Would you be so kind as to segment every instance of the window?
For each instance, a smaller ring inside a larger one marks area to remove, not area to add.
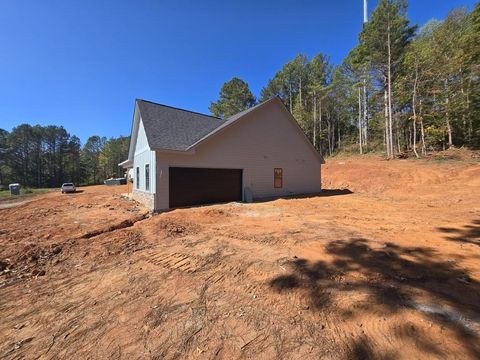
[[[149,168],[149,164],[146,164],[145,167],[145,190],[148,191],[150,190],[150,181]]]
[[[282,188],[283,184],[283,169],[281,168],[275,168],[274,171],[274,188]]]
[[[138,166],[136,169],[136,189],[139,189],[140,187],[140,177],[139,179],[140,171]]]

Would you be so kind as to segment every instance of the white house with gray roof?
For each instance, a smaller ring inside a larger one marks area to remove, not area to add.
[[[318,193],[321,189],[321,166],[323,159],[311,144],[292,116],[278,98],[274,98],[226,119],[222,119],[143,100],[136,100],[135,104],[128,159],[120,164],[127,169],[133,169],[133,197],[155,212],[180,207],[235,201],[249,201],[267,198]]]

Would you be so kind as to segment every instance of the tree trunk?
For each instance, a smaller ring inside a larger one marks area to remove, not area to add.
[[[333,121],[332,126],[331,139],[332,137],[331,145],[332,149],[331,147],[331,154],[333,154],[335,147],[335,124]]]
[[[422,156],[426,156],[427,154],[425,142],[424,128],[423,119],[424,118],[420,117],[420,125],[421,133],[422,151]]]
[[[341,134],[340,127],[339,123],[337,127],[338,131],[338,148],[340,151],[341,145]]]
[[[415,71],[415,78],[414,82],[412,100],[413,120],[413,150],[416,157],[418,158],[419,156],[417,152],[416,145],[416,136],[417,138],[416,129],[416,124],[417,120],[416,111],[416,94],[418,79],[418,66],[416,66]]]
[[[316,95],[314,91],[313,103],[314,101],[313,108],[313,145],[316,149],[316,112],[317,104],[316,106],[317,100]]]
[[[322,99],[320,96],[319,103],[319,141],[319,146],[320,152],[323,156],[322,141]]]
[[[302,104],[303,106],[302,99],[302,80],[300,76],[299,83],[299,96],[300,104]]]
[[[468,109],[468,102],[466,100],[465,92],[464,79],[462,69],[460,69],[461,84],[461,88],[462,100],[464,100],[463,104],[464,104],[462,114],[463,134],[463,144],[467,144],[468,134],[468,130],[467,125],[466,116]]]
[[[289,103],[290,113],[293,113],[292,95],[292,93],[291,82],[289,85]]]
[[[471,79],[469,79],[467,88],[466,97],[466,109],[468,116],[468,130],[467,141],[469,145],[472,145],[472,135],[473,129],[472,114],[470,114],[470,95],[469,97],[470,91]]]
[[[452,138],[452,131],[449,118],[449,113],[447,110],[446,115],[446,123],[448,139],[448,148],[452,147],[453,143]]]
[[[407,125],[403,130],[404,140],[406,145],[406,149],[408,150],[412,149],[412,130],[409,122]]]
[[[419,156],[416,147],[416,139],[417,135],[416,124],[416,120],[414,120],[413,123],[413,147],[414,153],[417,158],[419,158]]]
[[[364,144],[366,148],[368,144],[368,104],[367,99],[368,101],[367,94],[367,78],[366,80],[367,72],[365,68],[365,72],[363,82],[363,111],[364,109],[363,116],[363,130],[364,132],[363,134]]]
[[[401,152],[400,137],[398,126],[396,129],[396,131],[397,145],[399,155]]]
[[[384,99],[385,119],[385,142],[387,153],[387,158],[390,158],[391,153],[390,152],[390,145],[389,130],[388,111],[388,99],[387,90],[385,87],[384,94]]]
[[[392,129],[393,125],[392,114],[392,101],[391,78],[391,48],[390,23],[388,24],[387,37],[388,60],[388,102],[389,137],[390,139],[390,158],[393,158],[394,153],[393,140],[393,133]]]
[[[328,147],[330,157],[332,155],[331,146],[331,135],[330,137],[331,131],[331,126],[330,121],[327,117],[327,125],[328,137],[327,135],[328,141]]]
[[[445,82],[446,98],[446,111],[445,118],[447,131],[448,137],[448,147],[449,149],[452,145],[452,131],[450,123],[449,114],[449,94],[448,85],[448,81],[446,78]]]
[[[361,125],[362,120],[362,116],[361,99],[361,90],[359,86],[358,88],[358,120],[359,140],[359,150],[360,154],[363,154],[362,141],[362,123]]]

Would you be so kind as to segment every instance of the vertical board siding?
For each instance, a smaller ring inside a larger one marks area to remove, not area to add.
[[[141,191],[154,194],[156,190],[156,177],[154,173],[154,169],[156,169],[156,159],[155,152],[150,150],[147,139],[143,123],[140,118],[138,136],[136,141],[136,145],[134,155],[134,173],[136,177],[136,168],[139,167],[140,179],[140,185],[139,189],[136,189],[136,179],[134,179],[134,190]],[[145,171],[145,167],[146,163],[150,165],[150,190],[146,191]]]
[[[259,198],[300,194],[315,193],[321,191],[320,168],[321,164],[313,149],[305,140],[301,131],[296,124],[292,123],[288,113],[277,104],[272,103],[254,111],[198,146],[193,154],[178,154],[157,152],[157,182],[156,205],[157,210],[169,209],[169,167],[237,168],[243,170],[243,186],[251,189],[254,198]],[[274,168],[283,168],[283,188],[274,188]]]

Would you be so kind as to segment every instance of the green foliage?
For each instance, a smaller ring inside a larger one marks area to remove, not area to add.
[[[467,135],[468,143],[471,147],[480,148],[480,45],[480,2],[477,3],[472,13],[466,18],[467,26],[463,39],[462,37],[464,59],[466,71],[466,80],[469,97],[467,113]]]
[[[127,157],[129,137],[113,138],[109,140],[96,136],[90,137],[82,149],[79,137],[70,135],[63,127],[53,126],[46,126],[22,124],[14,128],[10,133],[0,129],[0,187],[6,188],[9,183],[18,182],[24,187],[48,188],[60,186],[63,182],[73,182],[77,184],[91,184],[100,182],[110,175],[123,176],[122,170],[116,165]]]
[[[81,152],[81,162],[83,170],[84,180],[88,184],[95,184],[99,182],[101,174],[100,161],[100,156],[101,152],[105,145],[106,141],[107,141],[105,137],[95,136],[90,136],[87,140]]]
[[[341,99],[336,99],[333,92],[334,86],[333,76],[335,69],[326,55],[319,53],[310,60],[305,55],[299,54],[280,69],[261,91],[261,100],[265,101],[275,96],[279,97],[290,111],[307,136],[320,152],[331,151],[336,145],[332,131],[346,128],[345,118],[337,114],[337,107],[332,105]],[[324,135],[327,130],[321,127],[330,125],[327,139]]]
[[[406,99],[412,96],[414,80],[417,75],[416,99],[418,104],[417,110],[420,114],[420,119],[429,129],[425,134],[425,144],[432,149],[443,148],[449,141],[448,133],[451,128],[452,145],[478,147],[478,142],[475,138],[475,130],[479,128],[475,121],[476,117],[474,103],[478,79],[476,67],[470,60],[474,56],[471,52],[477,51],[475,47],[469,47],[470,36],[474,33],[472,23],[472,15],[468,15],[465,9],[457,9],[452,11],[444,21],[431,21],[424,26],[408,48],[402,66],[402,75],[397,84],[397,92]],[[410,102],[406,101],[402,111],[407,112],[412,111]]]
[[[118,138],[112,138],[106,142],[103,148],[100,153],[99,160],[99,165],[103,172],[103,178],[112,178],[123,177],[124,170],[119,167],[118,164],[126,159],[128,155],[129,145],[130,140],[129,137],[120,137]]]
[[[36,189],[38,188],[21,188],[20,191],[20,195],[15,195],[16,198],[21,197],[28,197],[30,196],[42,194],[52,191],[52,189],[44,188]],[[11,198],[10,190],[1,190],[0,193],[0,200],[3,199],[7,199]]]
[[[416,27],[411,27],[407,18],[406,19],[407,4],[406,0],[381,0],[372,15],[371,21],[367,23],[360,35],[360,49],[358,53],[374,66],[379,72],[385,75],[387,69],[388,57],[388,37],[390,34],[391,44],[391,53],[394,63],[398,63],[405,51],[406,47],[415,33]]]
[[[90,136],[81,151],[82,182],[88,184],[95,184],[100,183],[109,178],[123,177],[125,171],[117,165],[127,158],[128,154],[130,138],[121,136],[117,138],[110,138],[108,141],[105,137],[95,136]]]
[[[467,145],[473,148],[480,146],[479,85],[479,55],[480,4],[469,14],[463,9],[453,10],[444,21],[431,20],[416,33],[416,27],[410,25],[406,16],[407,5],[406,1],[390,0],[381,0],[372,15],[372,19],[364,28],[359,37],[359,44],[351,51],[337,71],[339,94],[344,100],[340,103],[351,124],[355,124],[358,117],[358,88],[365,81],[368,92],[367,106],[369,111],[368,126],[369,149],[375,144],[381,144],[385,136],[385,101],[384,97],[387,81],[389,60],[388,55],[388,33],[391,39],[392,110],[394,151],[407,151],[412,149],[414,136],[418,147],[424,146],[425,150],[438,150],[448,147],[451,132],[452,145],[461,147]],[[424,145],[421,133],[422,127],[424,131]],[[416,126],[415,133],[413,127],[414,120]]]
[[[308,77],[308,71],[307,67],[308,61],[307,56],[300,54],[284,65],[281,70],[276,73],[273,79],[268,82],[267,86],[261,90],[261,101],[265,101],[275,96],[279,97],[290,110],[292,113],[296,97],[306,85],[306,80]]]
[[[223,118],[227,118],[237,113],[247,109],[255,105],[256,100],[249,88],[247,83],[238,78],[234,77],[223,85],[220,91],[220,99],[216,102],[212,102],[209,108],[210,112],[215,116]]]
[[[444,145],[445,135],[445,129],[437,126],[431,125],[427,125],[425,128],[426,144],[427,148],[434,149],[439,149]]]
[[[302,101],[298,98],[297,99],[294,106],[293,113],[294,118],[295,118],[300,126],[304,131],[307,135],[311,135],[310,120],[310,115],[312,115],[308,112],[306,107]]]
[[[453,10],[444,21],[431,20],[420,29],[410,23],[407,17],[407,0],[380,0],[372,15],[371,21],[365,25],[359,36],[359,43],[347,56],[341,65],[334,68],[329,63],[327,56],[320,54],[309,61],[305,55],[298,55],[280,69],[261,91],[261,101],[266,100],[274,96],[280,97],[307,135],[322,154],[330,154],[343,148],[357,149],[361,133],[364,152],[385,148],[387,128],[392,130],[392,152],[411,151],[414,145],[424,154],[428,151],[447,148],[451,136],[452,146],[480,148],[480,45],[480,2],[469,15],[464,9]],[[391,97],[388,91],[388,76],[391,80]],[[387,113],[391,110],[391,121]]]

